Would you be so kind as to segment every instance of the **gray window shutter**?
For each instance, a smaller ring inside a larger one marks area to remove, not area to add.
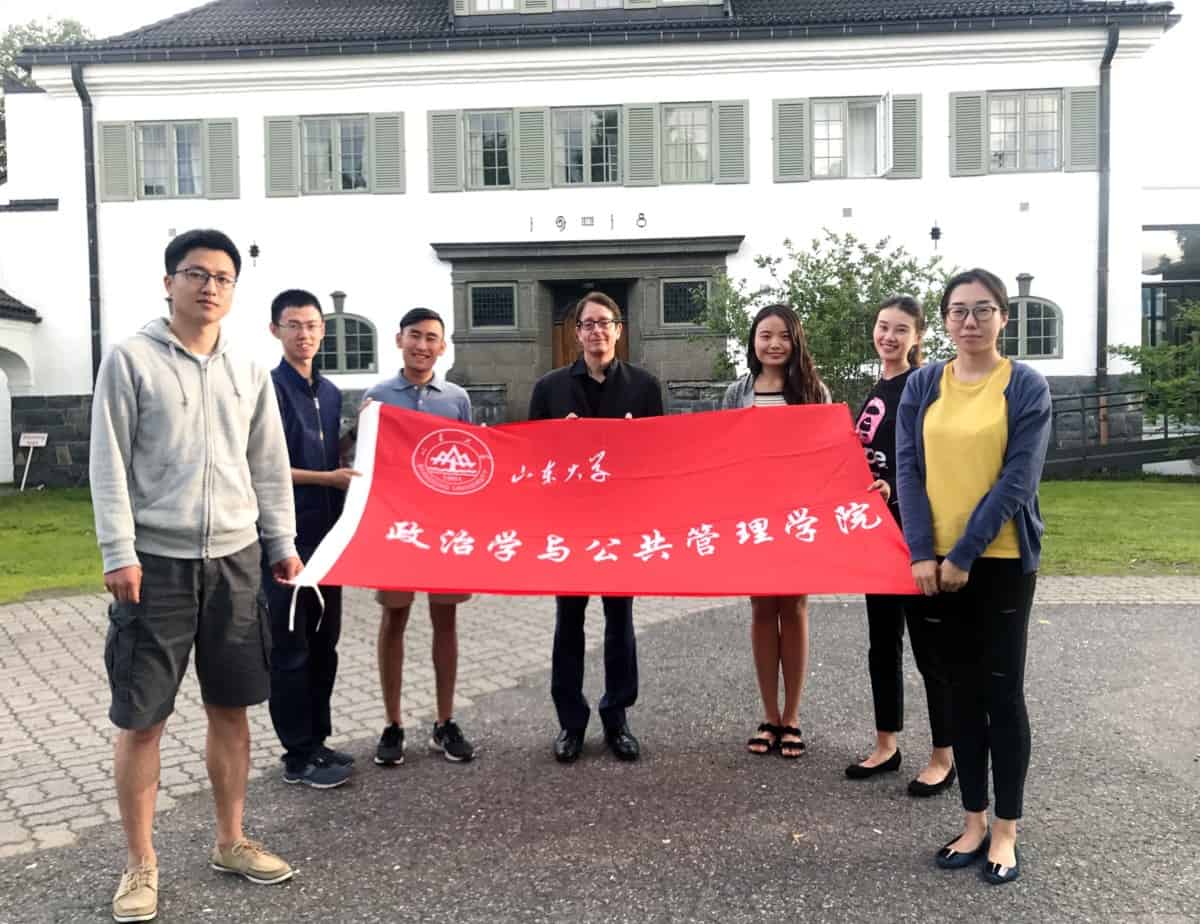
[[[135,199],[136,174],[134,132],[132,123],[98,123],[100,175],[100,198],[104,201],[128,201]]]
[[[892,99],[892,169],[888,176],[894,179],[917,178],[921,176],[922,135],[921,102],[921,95],[894,95]]]
[[[988,170],[988,127],[987,96],[985,92],[950,93],[950,176],[984,175]]]
[[[624,0],[624,8],[628,9],[649,8],[655,7],[657,4],[657,0]]]
[[[297,117],[266,117],[265,125],[266,195],[270,197],[281,196],[298,196],[300,192],[300,123]]]
[[[1066,120],[1065,127],[1064,170],[1069,171],[1094,171],[1099,169],[1099,87],[1066,88],[1065,93],[1065,106]]]
[[[535,109],[517,109],[514,114],[516,142],[516,188],[535,189],[548,188],[550,184],[550,143],[549,134],[550,116],[548,108]]]
[[[405,191],[404,113],[386,113],[370,115],[371,154],[370,158],[371,180],[371,191],[377,194],[399,194]]]
[[[207,199],[237,198],[239,193],[238,131],[236,119],[214,119],[204,121],[204,134],[205,156],[204,160],[205,178],[204,189]]]
[[[625,186],[651,186],[659,184],[659,110],[657,104],[636,104],[625,106],[623,110],[623,180]]]
[[[805,181],[810,179],[811,148],[811,131],[809,101],[804,99],[773,100],[774,164],[774,182],[786,182]]]
[[[521,0],[521,11],[525,13],[547,13],[553,11],[553,0]]]
[[[454,0],[454,15],[458,16],[465,15],[469,12],[468,7],[468,0]]]
[[[721,101],[713,104],[713,116],[716,142],[715,146],[716,158],[714,173],[714,183],[749,183],[749,171],[748,101]]]
[[[461,112],[456,110],[446,111],[430,111],[428,115],[428,149],[430,192],[460,191],[463,187],[463,125]]]

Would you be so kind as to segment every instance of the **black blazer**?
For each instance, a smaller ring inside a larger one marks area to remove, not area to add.
[[[572,412],[581,417],[624,418],[627,413],[636,418],[660,416],[664,413],[661,385],[655,376],[640,368],[614,359],[608,370],[600,407],[593,413],[584,390],[583,378],[588,375],[585,361],[581,358],[570,366],[557,369],[541,377],[534,386],[530,402],[529,419],[536,420],[564,418]]]

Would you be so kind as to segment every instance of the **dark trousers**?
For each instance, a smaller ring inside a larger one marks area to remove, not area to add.
[[[270,660],[271,682],[269,709],[274,728],[285,751],[283,760],[289,769],[302,769],[331,733],[331,700],[338,664],[337,642],[340,636],[342,617],[342,588],[322,586],[323,612],[315,591],[305,588],[300,590],[297,600],[294,628],[290,633],[288,627],[292,588],[277,584],[266,571],[263,581],[270,613],[273,642]]]
[[[933,748],[948,747],[952,744],[949,679],[942,659],[941,616],[916,598],[896,595],[866,595],[866,603],[869,631],[869,665],[876,729],[882,732],[898,732],[903,729],[904,699],[902,667],[903,661],[903,638],[907,622],[911,650],[925,686]]]
[[[585,644],[584,625],[588,596],[558,596],[556,600],[556,625],[553,645],[551,693],[561,728],[573,730],[585,730],[590,716],[590,708],[583,694]],[[603,596],[602,601],[605,620],[604,652],[605,690],[599,704],[600,717],[606,730],[618,730],[626,721],[625,711],[637,701],[638,676],[632,598]]]
[[[1023,817],[1023,791],[1030,758],[1030,726],[1023,692],[1029,620],[1036,584],[1036,573],[1022,574],[1020,560],[980,558],[973,564],[967,585],[957,593],[941,594],[925,600],[939,610],[945,621],[945,653],[950,679],[953,746],[964,810],[980,812],[988,807],[988,766],[990,757],[995,798],[995,817],[1009,821]]]

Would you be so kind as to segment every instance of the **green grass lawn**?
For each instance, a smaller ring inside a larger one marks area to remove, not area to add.
[[[1156,480],[1083,481],[1048,481],[1041,486],[1041,505],[1047,528],[1043,543],[1042,574],[1061,575],[1200,575],[1200,482]]]
[[[1055,575],[1200,575],[1200,482],[1153,480],[1094,481],[1050,481],[1042,485],[1041,502],[1047,525],[1041,573]],[[0,495],[0,604],[28,597],[102,590],[100,559],[95,539],[89,493],[84,488]]]
[[[29,596],[103,590],[100,555],[96,542],[89,492],[84,488],[0,494],[0,603],[12,602]]]

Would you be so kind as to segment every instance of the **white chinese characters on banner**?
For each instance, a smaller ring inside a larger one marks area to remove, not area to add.
[[[882,521],[877,514],[873,522],[867,523],[868,504],[853,502],[847,505],[838,506],[835,511],[835,516],[838,527],[843,534],[849,534],[850,530],[859,529],[869,530],[876,528]]]
[[[856,530],[874,530],[883,520],[877,515],[871,518],[871,507],[866,503],[854,501],[835,507],[835,522],[841,534],[849,535]],[[799,542],[814,543],[818,537],[817,525],[821,521],[804,506],[787,512],[783,532]],[[683,538],[684,548],[701,557],[715,556],[719,550],[717,541],[722,536],[710,522],[688,528]],[[659,528],[641,535],[640,549],[631,555],[644,562],[670,560],[675,545]],[[756,517],[735,522],[735,536],[739,546],[753,546],[776,541],[770,533],[769,517]],[[475,553],[476,539],[465,529],[447,529],[438,536],[438,548],[442,555],[471,556]],[[513,561],[524,544],[515,529],[500,530],[486,546],[486,551],[503,564]],[[429,551],[433,547],[421,539],[426,530],[414,521],[396,521],[388,528],[385,540]],[[592,538],[584,551],[596,562],[617,561],[621,541],[618,537]],[[550,534],[545,537],[545,549],[536,555],[537,559],[559,564],[568,560],[573,552],[564,536]],[[593,476],[600,475],[601,482],[610,476],[599,467],[603,456],[601,451],[593,460]],[[549,463],[544,472],[552,471],[555,463]]]
[[[819,519],[809,515],[807,506],[790,511],[785,527],[785,533],[792,536],[798,541],[811,543],[815,541],[817,535],[815,527]]]
[[[584,466],[579,463],[572,463],[563,468],[557,460],[548,460],[539,468],[522,464],[519,471],[510,476],[510,484],[518,484],[525,481],[534,481],[543,486],[548,486],[559,482],[584,481]],[[606,450],[601,450],[588,457],[587,476],[594,483],[606,483],[611,477],[611,473],[604,468]],[[564,473],[560,477],[556,474],[556,470]]]

